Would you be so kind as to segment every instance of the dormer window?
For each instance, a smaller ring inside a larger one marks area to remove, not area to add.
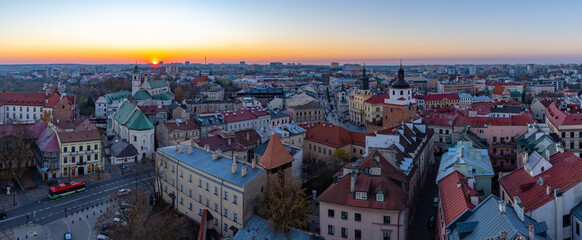
[[[367,192],[356,192],[356,197],[355,195],[356,200],[367,200]]]
[[[384,200],[384,193],[380,191],[376,193],[376,201],[379,202],[383,202]]]

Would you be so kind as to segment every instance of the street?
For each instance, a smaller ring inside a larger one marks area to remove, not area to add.
[[[435,228],[428,229],[428,222],[430,215],[435,216],[436,219],[437,208],[433,207],[433,199],[438,196],[438,187],[436,183],[436,176],[441,157],[436,155],[435,156],[436,165],[429,167],[429,170],[424,187],[421,191],[422,193],[415,207],[415,211],[413,214],[411,223],[409,226],[408,239],[414,240],[417,239],[435,239]]]
[[[65,214],[70,215],[79,211],[90,209],[105,202],[113,192],[121,188],[132,188],[136,186],[136,178],[138,183],[138,188],[147,188],[147,184],[144,184],[144,181],[148,181],[153,175],[153,170],[146,170],[139,172],[125,175],[120,177],[93,183],[87,183],[85,191],[54,200],[50,200],[47,192],[47,197],[36,202],[21,205],[8,211],[8,218],[0,220],[0,230],[4,231],[21,225],[26,224],[28,215],[28,222],[31,223],[35,222],[40,225],[44,225],[65,217]]]
[[[334,125],[340,126],[350,131],[360,132],[364,132],[366,131],[365,127],[355,125],[349,121],[345,123],[342,121],[349,119],[349,116],[344,116],[342,117],[343,113],[340,113],[338,110],[337,102],[333,92],[330,89],[330,94],[331,104],[327,99],[325,91],[327,90],[323,90],[323,93],[320,93],[319,97],[320,104],[324,107],[325,115],[325,122],[330,123]],[[332,111],[330,105],[335,106]],[[329,86],[325,86],[323,89],[329,88]]]

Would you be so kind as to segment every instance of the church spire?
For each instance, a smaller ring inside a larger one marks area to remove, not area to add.
[[[365,63],[364,66],[362,70],[362,73],[359,78],[359,89],[362,90],[368,90],[369,88],[369,79],[366,73]]]

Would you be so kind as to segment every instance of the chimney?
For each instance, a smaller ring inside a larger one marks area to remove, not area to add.
[[[218,158],[218,154],[215,152],[213,152],[212,155],[212,160],[216,160]]]
[[[241,176],[246,176],[247,170],[247,166],[243,166],[242,168],[241,166]]]
[[[350,193],[353,193],[355,189],[356,180],[357,176],[357,174],[358,173],[355,172],[351,173],[350,178],[351,176],[350,189]]]
[[[174,150],[177,151],[178,149],[178,145],[176,142],[174,145]]]
[[[247,130],[246,137],[247,141],[250,141],[250,134]]]
[[[505,213],[506,203],[505,201],[501,200],[499,200],[499,209],[501,213]]]
[[[471,189],[475,189],[475,179],[473,178],[468,178],[468,185]]]
[[[538,179],[540,187],[541,186],[545,185],[544,184],[544,180],[542,176],[541,175],[539,179]]]
[[[552,190],[550,185],[547,185],[546,188],[546,194],[549,195],[552,193]]]
[[[238,154],[234,153],[236,154],[233,154],[232,161],[233,159],[233,163],[236,163],[238,159]]]
[[[520,198],[518,196],[514,196],[514,205],[513,203],[514,210],[519,219],[523,222],[524,222],[524,207],[522,203],[521,202]]]
[[[238,164],[234,163],[232,165],[232,173],[236,173],[237,171],[237,165]]]
[[[546,148],[545,151],[545,156],[547,161],[550,161],[550,152],[548,148]]]
[[[533,240],[534,238],[535,240],[534,224],[532,223],[531,222],[528,226],[528,233],[529,239]]]
[[[181,153],[183,153],[183,146],[180,145],[178,148],[178,152]]]
[[[554,191],[554,203],[555,201],[554,207],[555,205],[554,213],[556,217],[555,220],[555,227],[561,227],[555,229],[559,229],[561,228],[565,225],[564,220],[571,221],[570,218],[566,219],[563,218],[563,214],[564,215],[570,212],[564,212],[564,201],[563,192],[560,188],[556,188]],[[556,239],[564,239],[562,231],[557,231],[556,234]]]
[[[228,139],[228,144],[229,146],[232,145],[232,141],[230,137]]]
[[[459,181],[457,184],[457,188],[460,188],[461,187],[461,183]]]
[[[251,166],[253,169],[256,168],[256,159],[253,159],[251,163]]]
[[[204,147],[207,153],[211,152],[210,151],[210,148],[208,144],[204,145]]]
[[[192,154],[193,152],[193,147],[188,147],[188,154]]]
[[[479,196],[477,195],[473,196],[472,195],[470,199],[471,203],[472,204],[475,206],[478,206],[479,204]]]
[[[461,158],[464,158],[464,147],[461,147]]]

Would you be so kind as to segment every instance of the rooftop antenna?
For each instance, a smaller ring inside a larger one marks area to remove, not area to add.
[[[207,64],[206,57],[205,55],[205,64],[204,62],[205,66]]]
[[[400,68],[402,68],[402,59],[400,59]]]

